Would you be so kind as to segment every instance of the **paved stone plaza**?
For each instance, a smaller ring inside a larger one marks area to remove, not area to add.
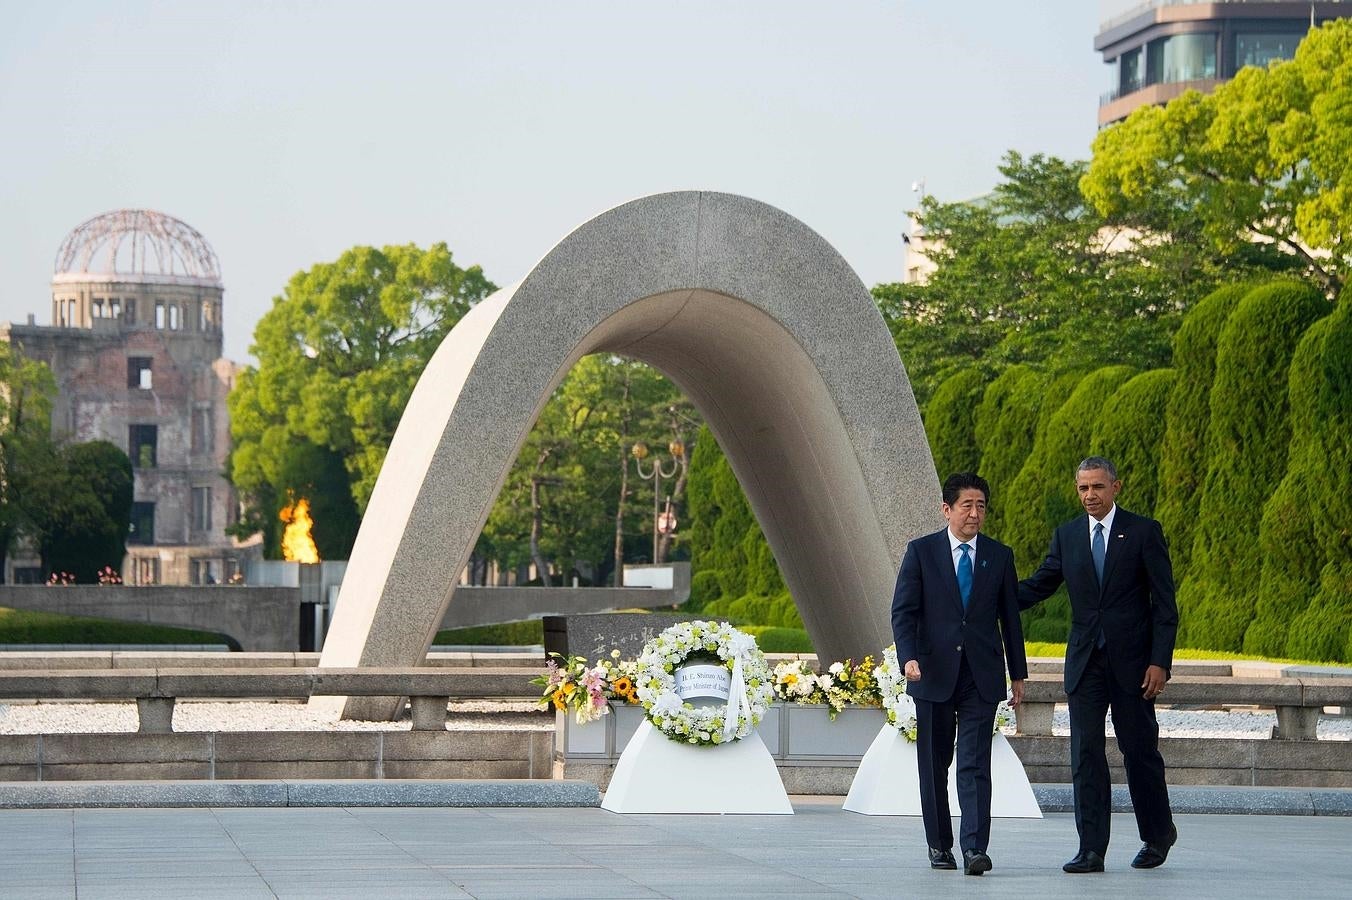
[[[1075,850],[1073,817],[1055,813],[1042,820],[996,820],[993,832],[994,871],[980,879],[926,868],[920,818],[867,817],[841,811],[839,798],[795,798],[795,816],[621,816],[598,809],[417,808],[51,809],[0,811],[0,897],[39,898],[514,898],[926,897],[948,895],[991,897],[1071,896],[1128,898],[1345,897],[1352,878],[1352,819],[1344,817],[1246,815],[1179,815],[1180,842],[1162,869],[1136,872],[1127,866],[1138,845],[1131,816],[1116,814],[1107,872],[1100,876],[1064,876],[1058,865]]]

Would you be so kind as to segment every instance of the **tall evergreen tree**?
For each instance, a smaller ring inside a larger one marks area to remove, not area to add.
[[[1234,651],[1242,649],[1243,636],[1253,617],[1260,580],[1260,556],[1255,550],[1263,506],[1286,472],[1290,435],[1288,412],[1289,368],[1295,348],[1308,326],[1331,309],[1319,290],[1302,283],[1275,283],[1249,291],[1229,318],[1219,338],[1214,389],[1211,394],[1206,473],[1188,576],[1179,588],[1179,645]]]
[[[1125,507],[1138,514],[1154,517],[1158,499],[1159,453],[1165,427],[1165,409],[1178,375],[1174,369],[1155,369],[1135,376],[1120,387],[1107,401],[1091,442],[1097,453],[1111,460],[1126,477],[1124,492],[1120,499]]]
[[[1238,284],[1221,288],[1206,297],[1187,313],[1173,340],[1173,366],[1177,373],[1164,415],[1165,429],[1159,461],[1159,498],[1156,513],[1169,544],[1176,583],[1184,580],[1189,566],[1197,507],[1206,471],[1206,440],[1210,419],[1210,397],[1215,375],[1216,348],[1222,329],[1240,300],[1252,289],[1252,285]]]

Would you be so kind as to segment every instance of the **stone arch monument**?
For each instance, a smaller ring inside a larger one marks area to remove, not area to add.
[[[727,455],[777,560],[816,650],[823,659],[860,658],[891,643],[890,604],[895,573],[907,540],[939,526],[939,488],[912,389],[894,343],[866,287],[835,250],[804,224],[773,207],[736,195],[690,191],[646,196],[603,213],[570,233],[519,281],[479,303],[448,334],[419,379],[395,435],[360,528],[319,665],[324,667],[409,666],[422,661],[488,514],[526,436],[552,392],[581,357],[602,351],[644,361],[670,378],[698,408]],[[348,699],[345,715],[388,719],[390,704]]]

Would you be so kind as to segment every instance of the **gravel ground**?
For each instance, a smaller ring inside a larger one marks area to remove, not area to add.
[[[410,721],[390,722],[348,721],[331,722],[316,715],[302,702],[214,702],[180,701],[174,710],[175,731],[329,731],[409,730]],[[45,702],[0,705],[0,734],[88,733],[129,732],[138,729],[135,703]],[[1247,710],[1190,710],[1162,708],[1157,712],[1163,737],[1267,738],[1276,724],[1275,712]],[[447,724],[451,730],[479,730],[508,728],[552,730],[555,720],[530,701],[463,701],[452,705]],[[1325,715],[1318,724],[1318,738],[1325,740],[1352,740],[1352,717]],[[1063,705],[1056,708],[1052,732],[1057,735],[1069,735],[1068,713]]]
[[[396,722],[350,721],[329,721],[315,714],[306,704],[295,702],[213,702],[181,701],[175,704],[173,726],[175,731],[408,731],[412,726],[408,719]],[[108,733],[137,731],[138,720],[135,703],[69,702],[44,702],[38,703],[0,705],[0,734]],[[553,730],[555,720],[530,701],[465,701],[452,704],[447,727],[459,731],[499,729]]]

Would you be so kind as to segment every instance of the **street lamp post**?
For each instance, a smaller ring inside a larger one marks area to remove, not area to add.
[[[661,535],[674,532],[676,525],[676,518],[671,509],[670,499],[668,495],[665,513],[660,507],[661,489],[661,481],[676,476],[685,453],[685,445],[679,440],[674,440],[669,443],[668,448],[672,461],[670,471],[664,471],[660,457],[653,456],[651,471],[645,472],[643,468],[643,462],[650,452],[646,444],[642,442],[635,443],[631,449],[639,479],[653,481],[654,510],[653,515],[653,545],[652,562],[657,563],[660,539]]]

